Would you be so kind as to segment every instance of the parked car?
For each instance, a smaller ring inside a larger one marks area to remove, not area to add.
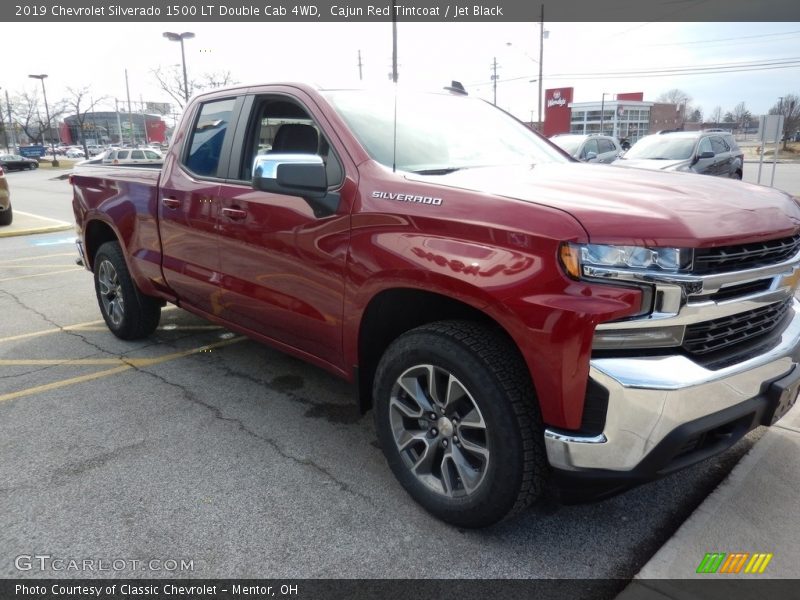
[[[109,151],[103,160],[103,164],[159,164],[163,162],[163,155],[158,151],[148,148],[140,149],[120,149]]]
[[[38,168],[39,164],[37,160],[24,157],[20,155],[10,154],[0,154],[0,166],[5,170],[29,170]]]
[[[559,134],[549,139],[576,159],[586,162],[611,163],[621,155],[623,150],[616,138],[598,134]]]
[[[614,166],[624,166],[656,170],[692,172],[709,175],[742,179],[743,171],[743,152],[738,146],[732,134],[720,131],[695,131],[693,132],[672,132],[650,135],[642,138],[623,156],[614,162]]]
[[[75,148],[71,148],[66,151],[66,156],[69,158],[83,158],[85,157],[85,153],[81,149]]]
[[[7,180],[5,177],[4,169],[0,168],[0,226],[11,224],[13,216],[10,198],[10,193]]]

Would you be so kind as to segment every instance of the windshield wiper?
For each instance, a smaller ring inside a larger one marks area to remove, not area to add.
[[[412,173],[424,175],[445,175],[456,171],[461,170],[462,167],[443,167],[439,168],[435,168],[416,170],[412,171]]]

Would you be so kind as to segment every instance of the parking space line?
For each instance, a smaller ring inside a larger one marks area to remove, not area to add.
[[[57,327],[23,334],[20,334],[3,338],[0,338],[0,343],[35,337],[69,331],[78,330],[88,326],[98,325],[104,323],[103,319],[61,327]]]
[[[6,278],[0,279],[0,282],[12,281],[30,278],[40,277],[48,275],[64,273],[78,271],[85,271],[85,269],[81,267],[75,267],[70,269],[58,271],[51,271],[46,273],[42,273],[22,276]]]
[[[109,369],[81,376],[75,377],[0,395],[0,403],[10,400],[77,384],[113,375],[136,368],[151,366],[199,353],[208,352],[214,349],[237,343],[246,340],[245,336],[240,336],[207,345],[154,358],[130,359],[122,359],[125,364]]]
[[[0,269],[23,269],[46,268],[59,268],[71,266],[75,266],[73,265],[62,263],[60,264],[46,264],[24,265],[0,265]]]
[[[80,323],[61,327],[57,327],[33,332],[0,338],[1,343],[45,335],[78,330],[97,331],[107,330],[107,327],[101,327],[94,329],[89,329],[93,326],[103,324],[105,320],[101,319],[88,322]],[[168,311],[177,310],[178,307],[174,305],[169,305],[161,309],[163,313]]]
[[[27,257],[15,259],[11,259],[3,261],[0,261],[0,266],[7,265],[5,264],[13,263],[38,260],[46,258],[50,258],[67,256],[76,257],[78,256],[77,252],[72,252],[68,253],[60,253]]]

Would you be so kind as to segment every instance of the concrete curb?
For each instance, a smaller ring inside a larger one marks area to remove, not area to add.
[[[3,227],[0,231],[0,238],[57,232],[74,229],[74,224],[63,221],[48,218],[20,211],[14,210],[14,222],[10,225]]]

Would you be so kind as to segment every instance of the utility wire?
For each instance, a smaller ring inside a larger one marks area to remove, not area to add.
[[[800,66],[800,57],[796,58],[776,59],[770,61],[738,63],[726,63],[696,67],[666,67],[662,69],[640,70],[609,72],[581,73],[567,73],[547,75],[547,79],[587,79],[610,78],[625,78],[638,77],[642,78],[684,75],[701,75],[731,73],[766,70],[792,68]],[[499,83],[529,79],[536,76],[531,74],[517,77],[497,80]],[[469,87],[484,85],[489,82],[467,83]]]

